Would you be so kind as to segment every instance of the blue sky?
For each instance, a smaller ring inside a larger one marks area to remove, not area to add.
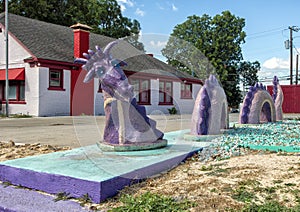
[[[118,0],[123,12],[123,15],[132,19],[136,19],[140,22],[142,30],[142,40],[148,53],[153,53],[157,58],[161,58],[160,51],[173,29],[176,25],[184,22],[188,16],[193,15],[201,16],[205,14],[212,16],[219,14],[223,11],[228,10],[233,14],[237,16],[245,19],[246,25],[244,29],[247,35],[246,39],[246,43],[242,45],[244,60],[253,61],[258,60],[261,64],[262,68],[259,74],[260,78],[271,77],[275,75],[282,76],[289,75],[289,51],[284,48],[284,41],[289,39],[289,26],[300,26],[300,0],[275,0],[271,1],[257,0],[169,0],[165,1],[153,0]],[[300,32],[293,32],[295,48],[300,52]],[[294,55],[296,51],[294,48]]]

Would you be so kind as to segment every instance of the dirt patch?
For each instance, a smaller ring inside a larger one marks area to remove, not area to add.
[[[101,204],[92,206],[95,208],[104,210],[108,208],[116,207],[122,204],[119,200],[123,193],[135,195],[140,195],[146,192],[151,192],[163,195],[171,196],[177,200],[186,199],[196,202],[197,206],[190,211],[222,211],[230,209],[240,209],[247,204],[251,203],[262,204],[271,200],[277,201],[281,204],[289,207],[293,207],[300,202],[300,162],[300,158],[299,154],[287,154],[273,153],[258,151],[249,151],[247,155],[235,157],[226,160],[203,162],[197,161],[197,155],[165,174],[153,179],[149,179],[139,184],[128,187],[121,191],[119,195]]]
[[[0,161],[10,160],[12,159],[23,158],[23,157],[36,155],[50,153],[60,151],[68,150],[71,148],[67,147],[60,147],[49,145],[43,145],[39,143],[31,144],[16,144],[12,141],[8,141],[10,142],[0,142]]]
[[[201,157],[199,155],[195,155],[183,163],[168,172],[154,178],[150,178],[138,184],[133,185],[122,190],[119,195],[100,204],[85,204],[92,209],[105,210],[122,205],[119,197],[123,194],[131,194],[135,196],[140,195],[147,192],[151,192],[172,197],[177,200],[187,199],[198,204],[190,211],[222,211],[230,209],[240,209],[246,204],[252,203],[261,204],[271,200],[277,201],[281,204],[290,207],[292,207],[300,203],[300,153],[273,153],[262,151],[253,151],[247,150],[243,156],[232,157],[228,159],[219,161],[212,157],[209,161],[203,162],[199,161]],[[11,141],[9,142],[0,142],[0,161],[8,160],[28,156],[66,150],[71,149],[68,147],[58,147],[49,145],[33,144],[28,144],[18,145]]]

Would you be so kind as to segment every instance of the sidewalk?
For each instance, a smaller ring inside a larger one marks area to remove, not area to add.
[[[79,203],[72,201],[61,201],[55,202],[53,196],[43,194],[33,190],[19,189],[15,188],[11,186],[5,187],[0,184],[0,211],[4,211],[29,212],[39,212],[43,211],[48,212],[53,211],[57,212],[59,211],[64,212],[62,211],[69,212],[79,212],[88,211],[88,210],[80,206]]]

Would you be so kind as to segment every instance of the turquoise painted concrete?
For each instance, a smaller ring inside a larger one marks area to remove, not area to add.
[[[34,171],[67,176],[92,181],[101,181],[133,171],[163,161],[180,156],[184,157],[188,153],[209,145],[211,142],[196,142],[184,141],[183,135],[190,130],[181,130],[183,131],[178,131],[166,133],[164,138],[168,140],[168,146],[164,148],[152,150],[125,152],[104,152],[99,149],[96,144],[94,145],[78,148],[72,150],[41,155],[12,160],[5,161],[0,164],[2,164],[18,168],[26,169]]]

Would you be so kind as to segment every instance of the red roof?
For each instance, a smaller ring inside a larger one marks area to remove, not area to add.
[[[11,80],[25,80],[25,69],[23,68],[16,68],[12,69],[9,69],[8,72],[8,79]],[[4,69],[0,69],[0,80],[5,80],[6,78],[6,70]]]

